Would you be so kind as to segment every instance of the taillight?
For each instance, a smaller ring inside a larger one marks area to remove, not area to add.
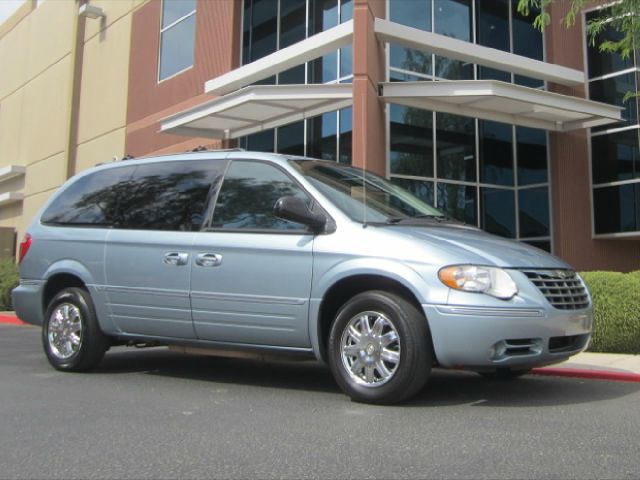
[[[19,258],[18,263],[21,263],[26,254],[27,254],[32,243],[32,238],[30,234],[26,233],[19,247]]]

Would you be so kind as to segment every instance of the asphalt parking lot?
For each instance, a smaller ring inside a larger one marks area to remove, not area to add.
[[[180,355],[163,349],[136,350],[120,348],[110,351],[98,371],[90,374],[59,373],[48,366],[40,345],[39,331],[36,327],[0,325],[0,478],[502,478],[640,478],[640,384],[566,378],[527,376],[513,383],[491,382],[471,373],[436,370],[429,384],[413,401],[396,407],[378,407],[353,403],[338,390],[328,370],[314,363],[264,362]]]

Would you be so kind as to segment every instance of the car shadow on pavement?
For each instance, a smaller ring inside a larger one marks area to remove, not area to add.
[[[137,373],[156,376],[177,378],[219,384],[288,389],[342,395],[328,368],[314,361],[303,361],[279,360],[269,361],[188,355],[171,352],[161,347],[136,351],[121,349],[108,353],[96,373],[101,374]],[[640,391],[640,383],[616,382],[575,378],[528,375],[511,381],[489,380],[471,372],[434,369],[427,385],[412,399],[399,405],[407,407],[427,407],[466,405],[481,407],[524,407],[570,405],[618,398]]]
[[[542,376],[531,374],[511,380],[486,379],[473,372],[455,371],[434,369],[430,380],[418,395],[404,405],[416,407],[425,407],[466,404],[476,407],[527,407],[568,405],[615,399],[640,391],[640,384],[628,382],[617,382],[577,378]]]
[[[164,348],[153,348],[135,351],[130,349],[107,353],[102,363],[94,372],[103,374],[133,373],[137,372],[151,375],[193,380],[206,382],[289,389],[314,391],[340,394],[340,389],[334,381],[329,369],[314,361],[274,360],[259,360],[183,354],[171,352]]]

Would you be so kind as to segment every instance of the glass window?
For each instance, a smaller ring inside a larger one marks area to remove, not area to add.
[[[334,205],[355,221],[362,222],[395,224],[422,224],[431,220],[435,217],[442,221],[443,214],[410,193],[385,179],[370,172],[331,162],[300,160],[292,160],[291,164],[297,168],[301,174],[329,199]]]
[[[163,80],[192,66],[194,61],[195,33],[195,0],[163,0],[160,39],[159,80]]]
[[[338,25],[339,21],[338,0],[309,0],[309,21],[310,35],[316,34]],[[312,83],[326,83],[338,79],[338,56],[336,51],[310,62],[310,78]]]
[[[351,164],[352,158],[352,109],[350,106],[349,108],[343,109],[339,111],[340,128],[339,163]]]
[[[295,230],[305,230],[304,225],[280,219],[274,216],[273,209],[276,202],[281,196],[296,196],[302,198],[310,205],[310,199],[302,189],[289,177],[283,172],[274,166],[256,162],[242,161],[233,161],[226,174],[215,205],[212,223],[212,228],[233,229]]]
[[[547,182],[547,152],[546,131],[524,127],[516,127],[517,154],[518,164],[518,185],[529,185]]]
[[[477,43],[481,45],[509,52],[510,50],[509,17],[509,0],[477,0],[477,14],[478,18],[477,31]]]
[[[274,130],[270,129],[259,133],[252,134],[246,137],[246,149],[248,150],[266,152],[275,152],[275,145]]]
[[[435,16],[434,27],[436,33],[444,35],[464,41],[470,42],[472,29],[471,0],[437,0],[435,4]],[[473,79],[473,65],[468,63],[437,56],[436,57],[436,67],[435,76],[447,79]]]
[[[528,16],[523,16],[517,11],[517,7],[519,0],[512,0],[513,38],[513,53],[538,60],[543,60],[543,38],[542,34],[537,28],[533,26],[533,22],[539,13],[539,9],[531,8]]]
[[[389,2],[389,7],[390,21],[430,32],[432,29],[431,11],[432,12],[431,0],[393,0]],[[390,66],[431,75],[432,54],[402,47],[394,44],[390,44]]]
[[[180,19],[194,12],[196,8],[196,0],[163,0],[162,21],[161,25],[163,29]]]
[[[589,87],[590,99],[623,107],[622,116],[627,122],[611,125],[607,125],[593,130],[598,130],[627,125],[633,125],[638,124],[638,102],[637,98],[632,98],[623,103],[623,99],[627,92],[637,91],[636,80],[636,73],[628,73],[605,79],[593,81],[589,83]]]
[[[480,205],[481,211],[481,228],[488,232],[505,237],[512,238],[516,238],[515,211],[515,194],[513,190],[499,189],[481,188],[481,201]]]
[[[307,155],[315,158],[329,160],[336,160],[337,150],[337,112],[329,112],[309,119],[307,125]]]
[[[640,194],[640,184],[626,184],[626,185],[597,188],[593,189],[594,195],[594,208],[595,234],[602,234],[624,232],[640,230],[640,214],[639,210]]]
[[[304,121],[301,121],[278,128],[278,152],[291,155],[304,156]]]
[[[395,174],[402,174],[416,176],[433,177],[433,112],[403,106],[390,103],[390,173]]]
[[[523,189],[518,191],[519,201],[519,211],[520,237],[542,237],[549,236],[549,212],[548,191],[547,187],[537,187],[535,188]]]
[[[77,180],[60,194],[45,211],[42,217],[42,223],[49,224],[110,227],[122,223],[122,218],[120,214],[119,203],[124,194],[130,191],[129,182],[135,168],[133,165],[128,167],[114,168],[89,174]]]
[[[294,44],[306,38],[306,5],[304,1],[296,0],[280,0],[280,41],[279,48],[281,49]]]
[[[476,181],[475,141],[475,130],[473,118],[441,113],[436,113],[436,121],[437,169],[438,177],[453,180]]]
[[[632,57],[624,59],[617,53],[600,52],[599,45],[604,41],[610,41],[615,42],[619,41],[623,38],[622,33],[612,28],[606,28],[596,36],[594,44],[587,39],[588,73],[590,78],[598,77],[630,68],[633,66],[634,61]],[[602,11],[593,11],[586,14],[587,21],[594,19],[602,15]]]
[[[390,180],[395,184],[408,191],[429,205],[434,205],[434,183],[430,181],[416,180],[395,177]]]
[[[591,137],[592,153],[593,184],[640,178],[640,129],[632,129],[615,133]]]
[[[476,192],[477,190],[475,186],[471,186],[443,183],[437,183],[437,208],[452,217],[460,221],[477,226]]]
[[[276,51],[277,47],[277,3],[272,0],[246,0],[251,2],[252,6],[251,15],[251,47],[249,61],[250,63]]]
[[[479,121],[479,141],[480,175],[482,183],[512,186],[514,184],[513,163],[513,139],[512,126],[506,124],[489,121]]]
[[[551,245],[550,241],[540,241],[534,240],[526,241],[525,239],[524,243],[526,243],[540,249],[550,253],[551,251]]]
[[[122,228],[148,230],[197,231],[202,225],[211,187],[218,184],[221,179],[226,162],[196,162],[182,161],[176,162],[141,165],[137,167],[130,181],[123,203],[122,213],[123,221],[118,227]]]

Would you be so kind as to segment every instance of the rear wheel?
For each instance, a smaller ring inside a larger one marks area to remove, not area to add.
[[[102,359],[109,345],[108,339],[99,328],[92,299],[87,291],[80,288],[73,287],[62,290],[51,301],[46,311],[42,334],[43,345],[47,358],[53,367],[62,371],[87,371],[98,365]]]
[[[434,358],[429,330],[425,318],[414,305],[398,295],[380,291],[372,291],[359,294],[347,302],[339,311],[332,327],[329,340],[329,364],[339,386],[355,401],[379,404],[389,404],[399,402],[412,396],[420,390],[428,379]]]

